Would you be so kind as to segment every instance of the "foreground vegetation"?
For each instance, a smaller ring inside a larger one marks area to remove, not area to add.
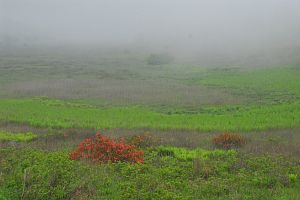
[[[41,150],[25,149],[20,150],[9,148],[0,150],[0,199],[6,199],[134,199],[252,199],[300,199],[300,183],[298,178],[300,174],[300,167],[295,161],[282,157],[245,155],[231,151],[223,151],[213,152],[198,150],[191,151],[184,149],[159,147],[161,148],[149,148],[145,150],[145,164],[118,163],[112,164],[96,164],[69,160],[67,151],[47,152]],[[159,153],[166,151],[170,154]]]

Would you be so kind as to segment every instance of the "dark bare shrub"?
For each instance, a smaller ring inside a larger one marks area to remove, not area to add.
[[[149,147],[158,146],[160,144],[161,138],[147,131],[147,132],[141,134],[135,135],[134,135],[126,140],[130,144],[140,148],[145,148]]]
[[[239,148],[245,145],[246,144],[246,140],[241,135],[237,134],[227,133],[222,133],[224,134],[219,134],[214,136],[212,140],[212,143],[218,148],[226,149]]]

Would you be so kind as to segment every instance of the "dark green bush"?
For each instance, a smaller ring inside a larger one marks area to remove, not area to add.
[[[168,55],[164,54],[151,54],[147,59],[147,63],[150,65],[161,65],[168,64],[172,61],[172,57]]]

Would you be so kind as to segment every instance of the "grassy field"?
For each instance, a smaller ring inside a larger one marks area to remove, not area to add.
[[[204,107],[194,114],[183,113],[179,114],[174,113],[168,114],[150,110],[152,109],[138,106],[122,107],[107,107],[99,108],[90,106],[83,104],[77,104],[56,100],[25,99],[27,100],[0,100],[0,120],[10,122],[23,123],[27,123],[32,126],[40,127],[63,128],[126,128],[130,129],[139,128],[166,129],[184,129],[204,131],[242,131],[263,130],[281,128],[291,128],[299,126],[300,122],[300,102],[273,105],[255,106],[242,106]]]
[[[218,70],[212,71],[208,73],[207,77],[200,79],[196,81],[198,83],[212,86],[230,88],[240,94],[255,96],[260,98],[265,101],[290,101],[299,100],[300,96],[300,84],[299,79],[300,75],[300,71],[299,67],[285,66],[287,67],[280,67],[260,69],[248,70],[250,69],[244,70],[240,69],[223,71],[225,70]]]
[[[104,50],[36,50],[6,52],[0,58],[0,199],[8,200],[21,199],[159,199],[248,200],[260,199],[295,200],[300,199],[300,84],[300,73],[299,66],[258,67],[200,66],[196,63],[187,63],[177,60],[172,63],[154,66],[148,65],[146,61],[149,54],[126,51]],[[135,137],[150,136],[137,148],[145,153],[143,164],[132,164],[124,162],[100,164],[85,160],[70,160],[68,155],[82,141],[95,135],[97,130],[109,137],[117,139],[123,137],[128,144]],[[241,146],[228,150],[214,145],[213,138],[223,132],[233,132],[241,136],[246,142]]]
[[[241,96],[237,96],[226,90],[222,89],[208,87],[204,85],[190,84],[184,83],[194,77],[202,76],[208,69],[195,64],[185,64],[180,62],[158,66],[152,66],[145,63],[148,55],[140,53],[116,51],[105,51],[97,50],[91,51],[69,50],[45,50],[34,50],[10,52],[1,57],[0,68],[0,96],[16,98],[22,97],[45,96],[62,99],[75,100],[88,100],[103,101],[109,104],[129,105],[129,104],[157,105],[190,106],[197,107],[206,104],[232,104],[248,102],[249,98]]]

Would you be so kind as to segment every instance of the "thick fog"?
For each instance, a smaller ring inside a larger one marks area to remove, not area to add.
[[[56,45],[81,44],[85,45],[128,46],[150,49],[156,48],[165,51],[196,52],[210,54],[237,54],[273,51],[294,51],[299,53],[300,45],[300,0],[84,0],[0,0],[0,41],[2,46],[6,46],[19,44],[24,45],[43,45],[47,44]]]

